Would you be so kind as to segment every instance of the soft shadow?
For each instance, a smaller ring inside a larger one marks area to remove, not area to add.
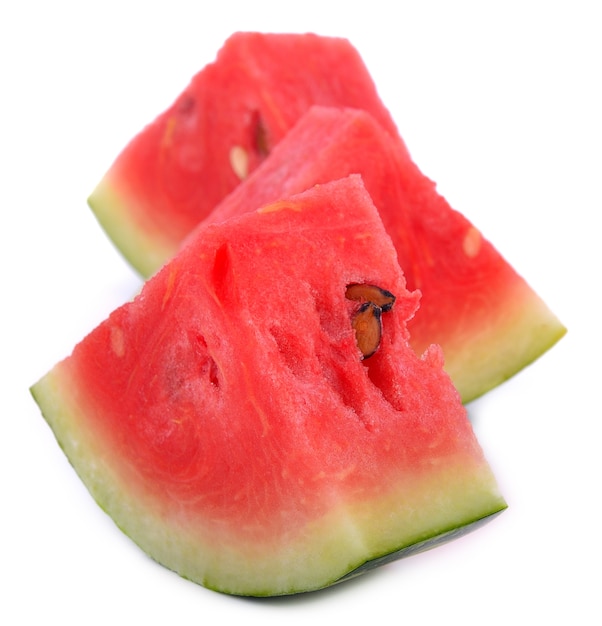
[[[465,405],[468,418],[474,428],[478,428],[479,424],[482,420],[483,415],[487,414],[487,406],[489,399],[484,396],[473,400]]]

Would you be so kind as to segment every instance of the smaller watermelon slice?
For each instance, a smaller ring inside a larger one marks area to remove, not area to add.
[[[138,297],[116,310],[31,390],[68,458],[98,503],[137,544],[155,559],[185,577],[216,590],[241,595],[281,595],[322,588],[386,562],[459,535],[491,518],[506,507],[455,389],[442,367],[441,351],[433,345],[420,359],[409,346],[406,324],[418,305],[418,293],[408,291],[392,243],[359,176],[355,175],[267,205],[257,211],[199,229],[174,258],[144,285]],[[374,355],[364,359],[352,324],[364,299],[380,307],[382,314],[382,333]]]
[[[360,173],[394,245],[409,288],[422,291],[420,309],[409,323],[411,344],[419,355],[433,342],[443,347],[446,368],[466,404],[512,376],[541,355],[563,336],[567,330],[529,285],[470,221],[453,209],[437,191],[435,184],[420,171],[397,136],[388,132],[367,112],[350,108],[312,107],[273,150],[271,155],[209,214],[204,222],[218,222],[253,209],[273,199],[302,191],[316,184]]]
[[[270,153],[273,148],[311,105],[346,106],[369,110],[382,125],[393,133],[398,132],[390,114],[381,101],[369,72],[357,51],[347,39],[309,34],[282,34],[239,32],[228,38],[215,60],[200,71],[170,107],[139,133],[118,156],[89,198],[89,203],[98,220],[123,255],[144,277],[148,277],[176,252],[183,238]]]

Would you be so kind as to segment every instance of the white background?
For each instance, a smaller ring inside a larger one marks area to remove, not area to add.
[[[0,616],[1,624],[191,624],[235,622],[249,624],[359,624],[383,622],[405,624],[601,624],[600,420],[600,272],[602,21],[596,2],[354,2],[180,2],[54,2],[5,3],[0,10],[0,241],[1,267]],[[294,598],[262,601],[226,597],[183,580],[147,559],[96,506],[67,463],[27,388],[70,351],[76,342],[140,287],[139,279],[110,244],[87,207],[86,198],[126,141],[173,101],[194,73],[212,60],[225,39],[235,30],[315,32],[348,37],[361,53],[418,164],[453,205],[467,215],[522,273],[569,328],[568,336],[531,367],[469,407],[470,417],[509,503],[509,510],[487,527],[452,544],[394,564],[334,589]]]

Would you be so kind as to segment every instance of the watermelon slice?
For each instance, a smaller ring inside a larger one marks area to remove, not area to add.
[[[233,34],[225,43],[215,61],[199,72],[184,91],[168,109],[136,136],[118,157],[89,198],[89,203],[100,223],[129,262],[146,278],[176,252],[183,238],[250,172],[259,164],[306,110],[313,104],[349,106],[369,110],[384,127],[396,134],[396,126],[377,94],[373,81],[356,49],[345,39],[306,34],[267,34],[242,32]]]
[[[135,542],[156,560],[185,577],[216,590],[241,595],[289,594],[321,588],[396,558],[453,538],[493,517],[506,507],[455,389],[442,367],[441,350],[432,345],[421,359],[409,346],[406,324],[418,305],[418,294],[407,290],[391,241],[359,176],[355,175],[267,205],[257,211],[199,229],[175,257],[144,285],[139,296],[116,311],[31,389],[64,452],[98,503]],[[382,329],[372,357],[362,353],[353,323],[367,303],[381,310]]]
[[[452,208],[437,192],[435,186],[412,161],[403,144],[387,131],[367,112],[355,109],[312,107],[275,148],[267,160],[216,207],[204,222],[219,222],[280,197],[302,191],[316,184],[360,173],[396,248],[399,262],[405,274],[409,289],[422,291],[420,309],[409,323],[411,344],[420,355],[432,343],[441,344],[445,356],[445,367],[456,385],[464,402],[474,399],[513,375],[548,349],[565,333],[565,328],[526,282],[471,222]]]

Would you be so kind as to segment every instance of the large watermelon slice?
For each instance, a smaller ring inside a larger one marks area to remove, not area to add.
[[[313,104],[350,106],[369,110],[392,134],[397,132],[392,118],[378,96],[374,83],[358,52],[346,39],[306,34],[269,34],[240,32],[233,35],[225,42],[215,61],[200,71],[170,107],[133,139],[112,165],[89,199],[89,203],[99,221],[122,253],[143,276],[147,277],[175,253],[182,240],[215,205],[258,165],[305,111]]]
[[[420,359],[408,345],[406,323],[417,307],[418,294],[407,291],[393,246],[358,175],[269,204],[258,211],[199,229],[173,260],[147,282],[137,298],[118,309],[31,389],[65,453],[94,497],[128,535],[158,561],[187,578],[228,593],[250,595],[288,594],[320,588],[401,556],[462,534],[506,508],[456,391],[442,367],[441,351],[433,346]],[[371,358],[358,347],[362,325],[353,322],[381,319],[382,333]],[[363,319],[367,307],[374,313]]]
[[[305,190],[313,185],[359,172],[394,243],[409,289],[422,291],[420,309],[409,323],[411,343],[419,355],[432,343],[439,343],[444,351],[446,369],[456,385],[464,402],[474,399],[508,378],[542,354],[564,334],[565,328],[532,289],[472,223],[452,208],[437,192],[435,186],[412,161],[405,148],[395,136],[385,131],[369,113],[354,109],[312,107],[274,149],[269,158],[214,209],[205,220],[217,222],[252,209],[276,198]]]

